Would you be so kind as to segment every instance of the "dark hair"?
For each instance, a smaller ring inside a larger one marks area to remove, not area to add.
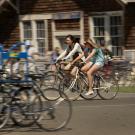
[[[74,36],[72,35],[68,35],[64,38],[67,39],[65,38],[70,38],[71,41],[72,39],[73,43],[76,43],[76,40]]]
[[[80,43],[80,38],[75,38],[75,43]]]

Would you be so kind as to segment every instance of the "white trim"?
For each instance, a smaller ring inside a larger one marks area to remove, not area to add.
[[[81,31],[74,31],[76,30],[72,31],[74,30],[68,31],[64,30],[66,31],[60,31],[54,32],[54,35],[57,36],[65,36],[70,34],[75,35],[79,35],[82,36],[80,35]]]
[[[23,23],[21,22],[19,22],[20,34],[20,39],[22,43],[24,40],[24,34],[23,27]]]
[[[85,13],[81,12],[80,21],[80,42],[83,43],[84,41],[84,14]]]
[[[112,46],[110,41],[111,41],[110,31],[110,27],[109,22],[110,21],[108,16],[104,16],[105,18],[105,41],[107,44],[108,50],[109,48],[112,52]]]
[[[45,40],[46,48],[48,51],[49,45],[48,40],[49,42],[48,35],[48,21],[46,20],[44,20],[45,26],[45,32],[46,30],[45,35]]]
[[[48,45],[48,22],[47,20],[52,18],[52,14],[41,14],[43,15],[39,14],[33,14],[35,15],[31,14],[33,15],[20,15],[19,18],[20,23],[19,21],[20,29],[20,37],[21,41],[24,41],[24,37],[23,22],[26,21],[30,21],[32,26],[32,42],[36,49],[37,48],[38,50],[37,38],[37,34],[36,21],[38,21],[43,20],[45,25],[45,39],[44,37],[45,41],[45,45],[47,46],[44,46],[48,49],[49,48]]]
[[[32,28],[32,42],[35,48],[38,50],[37,42],[36,39],[37,35],[36,28],[36,23],[33,19],[31,22]]]
[[[20,15],[19,18],[20,21],[33,20],[43,20],[52,19],[52,14],[34,14],[30,15]]]
[[[113,11],[99,12],[94,12],[90,13],[90,16],[97,16],[108,15],[112,15],[110,16],[115,15],[123,15],[123,10],[118,10],[120,11]]]

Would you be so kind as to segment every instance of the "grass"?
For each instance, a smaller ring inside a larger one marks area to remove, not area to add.
[[[135,93],[135,86],[119,86],[119,92],[131,93]]]

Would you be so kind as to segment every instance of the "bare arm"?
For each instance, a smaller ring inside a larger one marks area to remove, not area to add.
[[[58,56],[57,61],[63,58],[67,53],[67,49],[62,53],[61,53],[59,57]]]
[[[91,58],[95,55],[96,51],[93,49],[92,51],[86,59],[85,62],[86,60],[86,62],[90,60],[90,58]]]
[[[80,46],[79,44],[75,44],[74,48],[73,49],[65,58],[65,59],[69,59],[70,58],[75,54]]]

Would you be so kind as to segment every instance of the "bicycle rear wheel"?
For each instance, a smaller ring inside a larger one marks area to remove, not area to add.
[[[118,81],[116,79],[115,80],[113,76],[110,76],[106,78],[104,77],[103,79],[101,76],[100,81],[99,79],[97,86],[98,84],[98,91],[97,92],[100,98],[106,100],[107,99],[111,99],[115,98],[118,93],[119,89]]]
[[[54,131],[59,130],[65,127],[69,122],[71,118],[72,113],[72,109],[71,102],[69,101],[67,96],[62,92],[61,93],[64,98],[60,98],[54,101],[53,99],[53,101],[49,100],[49,101],[45,99],[42,99],[43,107],[41,111],[40,117],[37,121],[37,125],[42,129],[48,131]],[[54,88],[50,88],[47,90],[46,88],[46,91],[54,92],[55,90],[59,95],[59,90],[58,90]]]

